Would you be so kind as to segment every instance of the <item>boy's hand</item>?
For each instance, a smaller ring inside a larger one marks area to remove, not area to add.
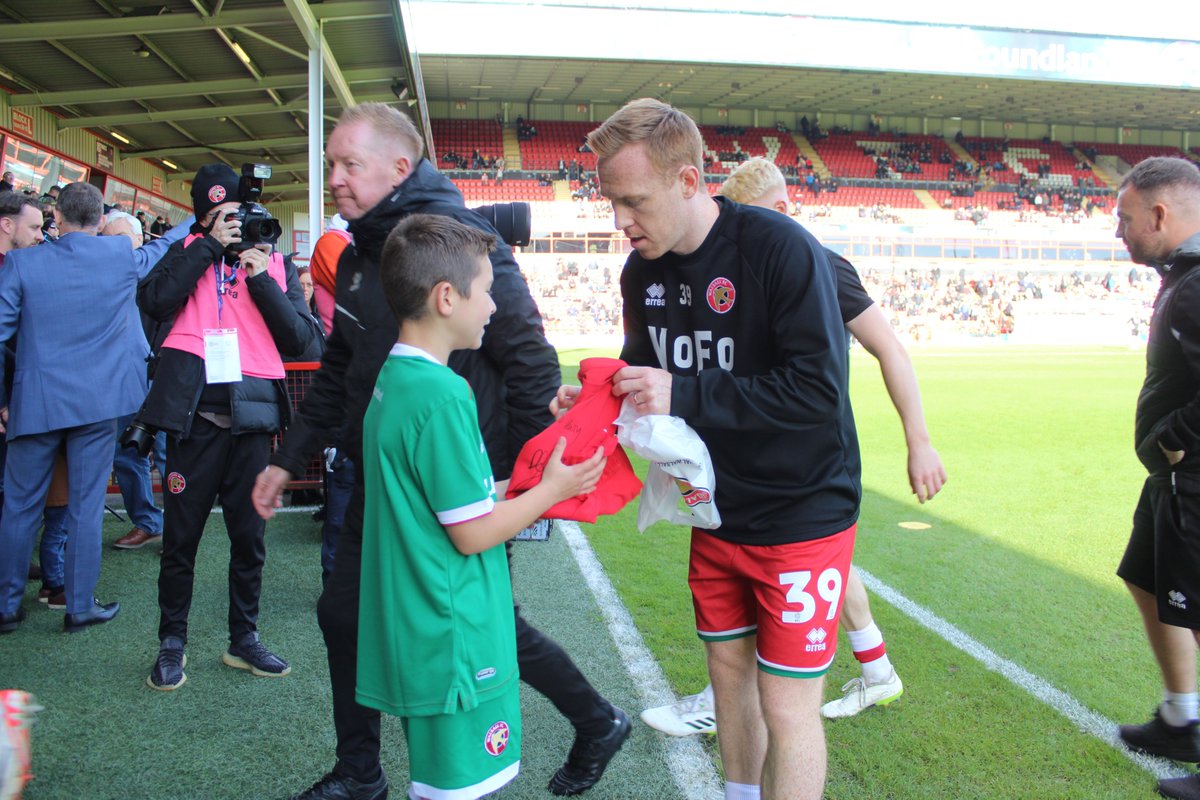
[[[574,497],[588,494],[595,490],[606,464],[603,448],[598,448],[595,454],[586,461],[571,466],[565,465],[562,461],[562,455],[566,446],[566,439],[560,437],[546,465],[541,482],[553,490],[558,502]]]
[[[581,392],[581,387],[568,385],[564,385],[559,388],[550,404],[549,409],[552,415],[557,419],[563,415],[571,408]]]

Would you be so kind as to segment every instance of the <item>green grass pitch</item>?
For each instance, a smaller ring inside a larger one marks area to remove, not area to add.
[[[881,581],[1111,721],[1143,721],[1159,698],[1159,680],[1132,603],[1113,571],[1123,549],[1142,474],[1131,452],[1133,410],[1145,359],[1140,349],[980,347],[913,352],[932,437],[949,470],[949,484],[930,504],[918,505],[907,488],[903,437],[874,362],[859,350],[852,357],[852,394],[863,452],[865,496],[855,561]],[[201,548],[189,647],[188,683],[177,693],[153,693],[143,682],[155,655],[157,558],[150,547],[129,554],[106,550],[99,595],[122,600],[122,615],[113,623],[71,637],[60,633],[61,616],[25,598],[32,615],[16,634],[0,638],[0,685],[32,689],[47,707],[34,732],[35,779],[25,798],[276,798],[304,788],[332,764],[333,745],[323,647],[313,611],[319,587],[319,529],[305,514],[281,516],[269,529],[262,626],[265,641],[293,662],[293,675],[281,680],[256,679],[219,665],[225,638],[225,541],[219,516],[214,516]],[[1112,748],[874,596],[872,607],[907,693],[890,707],[827,724],[830,798],[1123,798],[1152,796],[1154,778]],[[662,524],[638,535],[631,508],[584,530],[652,652],[679,694],[697,691],[706,681],[686,587],[686,530]],[[561,539],[518,547],[516,590],[532,621],[562,642],[604,693],[635,713],[639,702]],[[590,798],[678,798],[665,773],[661,736],[641,726]],[[569,745],[570,731],[544,700],[526,691],[526,755],[522,775],[500,798],[545,798],[544,782]],[[404,751],[398,725],[385,722],[384,759],[398,797],[403,793]],[[825,689],[829,698],[858,671],[843,640]],[[583,351],[562,352],[564,376],[572,376]],[[105,528],[106,544],[128,529],[112,520]],[[901,529],[905,521],[926,522],[929,530]]]

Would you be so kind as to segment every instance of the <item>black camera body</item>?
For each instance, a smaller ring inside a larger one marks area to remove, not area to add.
[[[282,226],[258,201],[267,179],[272,176],[272,168],[265,164],[246,163],[242,165],[242,174],[239,182],[238,195],[239,207],[227,218],[240,220],[241,224],[241,241],[230,245],[225,252],[233,256],[261,244],[273,246],[282,234]]]

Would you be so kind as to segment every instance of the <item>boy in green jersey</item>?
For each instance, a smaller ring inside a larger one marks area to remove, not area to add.
[[[401,325],[398,339],[380,372],[364,420],[365,508],[356,700],[360,703],[401,717],[410,752],[411,796],[425,800],[467,800],[491,793],[515,778],[519,768],[520,724],[515,630],[508,568],[502,544],[559,501],[593,491],[605,466],[601,451],[577,466],[562,465],[563,439],[552,453],[540,484],[512,501],[497,502],[505,487],[495,485],[478,424],[473,392],[446,364],[452,350],[480,347],[484,329],[495,308],[491,298],[493,237],[445,216],[413,215],[400,222],[387,239],[380,261],[384,295]]]

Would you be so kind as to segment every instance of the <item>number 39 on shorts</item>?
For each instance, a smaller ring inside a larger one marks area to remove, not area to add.
[[[781,612],[781,622],[792,624],[801,624],[809,622],[818,614],[819,610],[825,610],[825,620],[832,621],[837,617],[840,601],[842,597],[843,577],[838,569],[831,567],[821,572],[812,586],[812,571],[805,570],[780,573],[778,578],[780,585],[789,587],[786,597],[788,605],[799,606],[799,610],[786,609]]]

